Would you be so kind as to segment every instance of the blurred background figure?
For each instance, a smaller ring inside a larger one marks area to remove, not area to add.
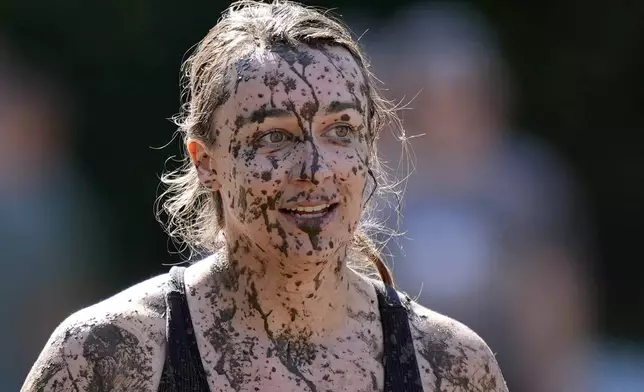
[[[431,309],[451,316],[472,327],[497,351],[511,390],[535,392],[586,391],[583,362],[593,325],[590,263],[586,246],[586,228],[574,179],[561,161],[540,141],[512,129],[510,113],[512,102],[510,79],[493,34],[479,15],[463,5],[420,3],[400,11],[380,31],[377,53],[373,54],[379,72],[394,100],[408,103],[409,110],[402,110],[404,125],[408,135],[421,135],[411,140],[416,168],[406,184],[401,231],[406,234],[398,242],[404,252],[395,252],[392,261],[398,285]],[[390,147],[382,149],[387,161],[399,161],[399,147],[390,139]]]
[[[644,392],[644,290],[639,269],[644,218],[644,119],[641,108],[644,74],[644,2],[610,7],[603,2],[558,1],[527,8],[518,2],[486,0],[440,3],[422,0],[372,1],[366,7],[363,0],[318,0],[305,3],[332,8],[352,23],[390,97],[410,104],[402,113],[408,134],[421,136],[411,139],[417,168],[408,182],[402,222],[405,235],[390,243],[395,276],[401,287],[426,305],[471,325],[496,351],[513,391]],[[0,286],[1,350],[0,391],[16,391],[54,326],[72,311],[160,272],[179,259],[153,216],[159,175],[169,155],[180,153],[179,140],[162,150],[176,129],[168,119],[179,110],[178,68],[188,48],[202,37],[230,2],[222,0],[97,2],[3,0],[0,15],[0,35],[20,49],[19,53],[0,42],[0,262],[3,268]],[[383,134],[381,148],[393,167],[400,157],[400,145]]]
[[[37,355],[55,327],[72,312],[89,303],[101,285],[99,270],[108,254],[104,229],[107,225],[90,190],[85,185],[69,154],[72,141],[70,114],[72,109],[68,93],[52,78],[21,61],[4,45],[0,45],[0,267],[2,271],[0,275],[0,344],[3,354],[0,358],[0,391],[18,391]]]

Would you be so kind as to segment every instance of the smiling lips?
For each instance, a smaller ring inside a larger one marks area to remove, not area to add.
[[[339,203],[334,203],[322,202],[318,204],[306,205],[296,205],[286,208],[281,208],[279,211],[285,215],[293,223],[302,230],[309,233],[312,232],[319,232],[328,223],[332,220]]]
[[[322,216],[327,213],[334,209],[339,203],[324,203],[308,206],[296,206],[288,208],[281,208],[282,211],[290,214],[297,215],[304,217],[314,218]]]
[[[312,206],[298,206],[291,208],[286,208],[283,210],[291,214],[300,215],[303,217],[310,217],[310,218],[323,216],[326,212],[327,213],[331,206],[331,204],[325,203],[324,204],[320,204]]]

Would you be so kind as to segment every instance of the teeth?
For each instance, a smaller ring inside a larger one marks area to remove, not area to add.
[[[307,212],[307,213],[320,211],[325,209],[329,207],[329,204],[320,204],[322,205],[312,206],[302,206],[288,209],[291,211],[300,212]]]

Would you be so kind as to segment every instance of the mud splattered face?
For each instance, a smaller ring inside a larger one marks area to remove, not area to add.
[[[236,67],[236,77],[230,85],[230,97],[215,113],[213,127],[216,144],[209,153],[222,196],[228,235],[245,235],[264,251],[277,251],[283,256],[322,255],[332,253],[351,239],[361,213],[368,166],[367,113],[367,99],[365,81],[357,64],[346,49],[277,46],[257,57],[239,62]]]

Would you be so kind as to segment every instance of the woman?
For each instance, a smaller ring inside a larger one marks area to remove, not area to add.
[[[213,255],[186,268],[173,268],[170,273],[147,281],[71,316],[54,332],[23,386],[24,391],[501,391],[507,390],[492,352],[474,332],[452,320],[423,308],[392,289],[392,278],[360,224],[377,182],[376,140],[390,109],[378,94],[360,49],[343,26],[316,11],[284,1],[268,4],[244,1],[233,4],[197,48],[186,67],[188,103],[180,125],[187,147],[187,165],[178,172],[164,177],[170,195],[164,205],[169,221],[169,233],[195,249],[208,251]],[[372,280],[348,267],[362,260],[373,262],[382,280]]]

